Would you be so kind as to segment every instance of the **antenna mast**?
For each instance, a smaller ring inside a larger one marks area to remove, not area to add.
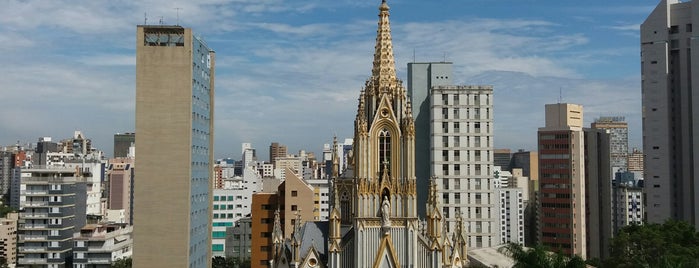
[[[179,12],[182,8],[177,7],[173,9],[177,10],[176,11],[176,25],[180,26],[179,25]]]
[[[144,12],[144,25],[147,25],[147,14],[148,13]]]

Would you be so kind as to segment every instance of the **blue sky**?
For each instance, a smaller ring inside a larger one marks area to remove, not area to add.
[[[269,142],[276,141],[288,145],[291,153],[303,149],[317,152],[337,134],[340,138],[351,137],[359,90],[371,72],[379,1],[261,0],[143,1],[65,0],[46,1],[30,0],[8,0],[0,11],[0,125],[0,145],[34,142],[41,136],[51,136],[55,139],[67,138],[80,129],[101,149],[111,155],[113,133],[134,131],[135,87],[135,25],[143,24],[145,13],[149,24],[175,24],[179,8],[179,23],[201,35],[216,52],[215,153],[217,157],[240,157],[240,142],[252,142],[264,160]],[[630,125],[630,147],[641,147],[639,40],[638,28],[659,0],[577,1],[505,0],[389,0],[396,62],[400,77],[406,79],[406,64],[414,59],[418,61],[452,61],[457,84],[490,84],[495,86],[495,144],[497,148],[536,149],[535,132],[543,123],[544,104],[557,102],[561,91],[564,102],[584,104],[586,124],[603,115],[625,115]]]

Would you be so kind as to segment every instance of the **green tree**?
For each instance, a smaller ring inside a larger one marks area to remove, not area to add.
[[[523,248],[520,244],[513,243],[509,243],[499,250],[499,251],[513,258],[515,262],[514,268],[585,268],[586,266],[585,261],[577,255],[571,258],[559,253],[553,253],[548,251],[541,245],[536,245],[535,247],[528,249]]]
[[[671,267],[675,268],[694,267],[699,267],[699,236],[694,227],[684,221],[669,220],[662,224],[633,225],[622,228],[616,236],[612,239],[611,244],[610,253],[611,257],[604,261],[604,267],[617,267],[621,268],[632,267]]]
[[[131,268],[132,266],[132,258],[130,257],[126,257],[128,258],[121,258],[113,262],[111,266],[113,268]]]

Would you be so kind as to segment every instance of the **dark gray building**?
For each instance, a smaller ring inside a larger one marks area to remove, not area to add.
[[[612,148],[611,144],[612,140],[610,133],[604,129],[585,128],[584,131],[585,141],[584,145],[585,173],[585,216],[587,255],[587,259],[598,258],[604,260],[609,257],[610,241],[613,235],[612,204],[612,185],[611,170]]]
[[[115,133],[114,136],[114,143],[113,152],[114,158],[121,157],[127,157],[129,152],[129,148],[135,143],[135,133]]]
[[[235,226],[226,228],[225,256],[229,258],[235,258],[240,261],[250,259],[251,253],[252,221],[250,217],[246,217],[237,221]]]
[[[417,204],[426,204],[427,200],[429,185],[429,179],[433,175],[430,170],[431,166],[430,159],[431,142],[430,139],[431,135],[430,102],[430,94],[432,87],[443,85],[452,85],[452,62],[430,62],[416,63],[408,63],[408,70],[407,93],[412,105],[413,118],[415,119],[415,174],[417,178]],[[421,205],[418,208],[418,215],[425,215],[425,206]]]
[[[43,267],[72,267],[72,260],[73,234],[79,231],[81,227],[85,225],[86,186],[74,169],[52,168],[34,168],[22,170],[22,179],[23,191],[21,195],[19,224],[18,228],[19,240],[18,264],[21,268],[33,265],[39,265]]]

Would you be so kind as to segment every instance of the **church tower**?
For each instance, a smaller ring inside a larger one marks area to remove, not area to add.
[[[390,26],[388,4],[383,0],[379,7],[378,26],[372,72],[360,93],[354,127],[354,141],[347,168],[340,174],[333,164],[332,180],[333,184],[332,206],[329,223],[328,252],[328,267],[372,267],[376,268],[405,267],[443,267],[442,257],[445,244],[442,240],[445,235],[438,233],[443,223],[440,204],[436,201],[426,205],[433,210],[429,223],[432,230],[427,230],[427,223],[423,223],[418,219],[415,168],[415,128],[409,99],[401,80],[397,79]],[[434,195],[430,200],[439,200]]]

